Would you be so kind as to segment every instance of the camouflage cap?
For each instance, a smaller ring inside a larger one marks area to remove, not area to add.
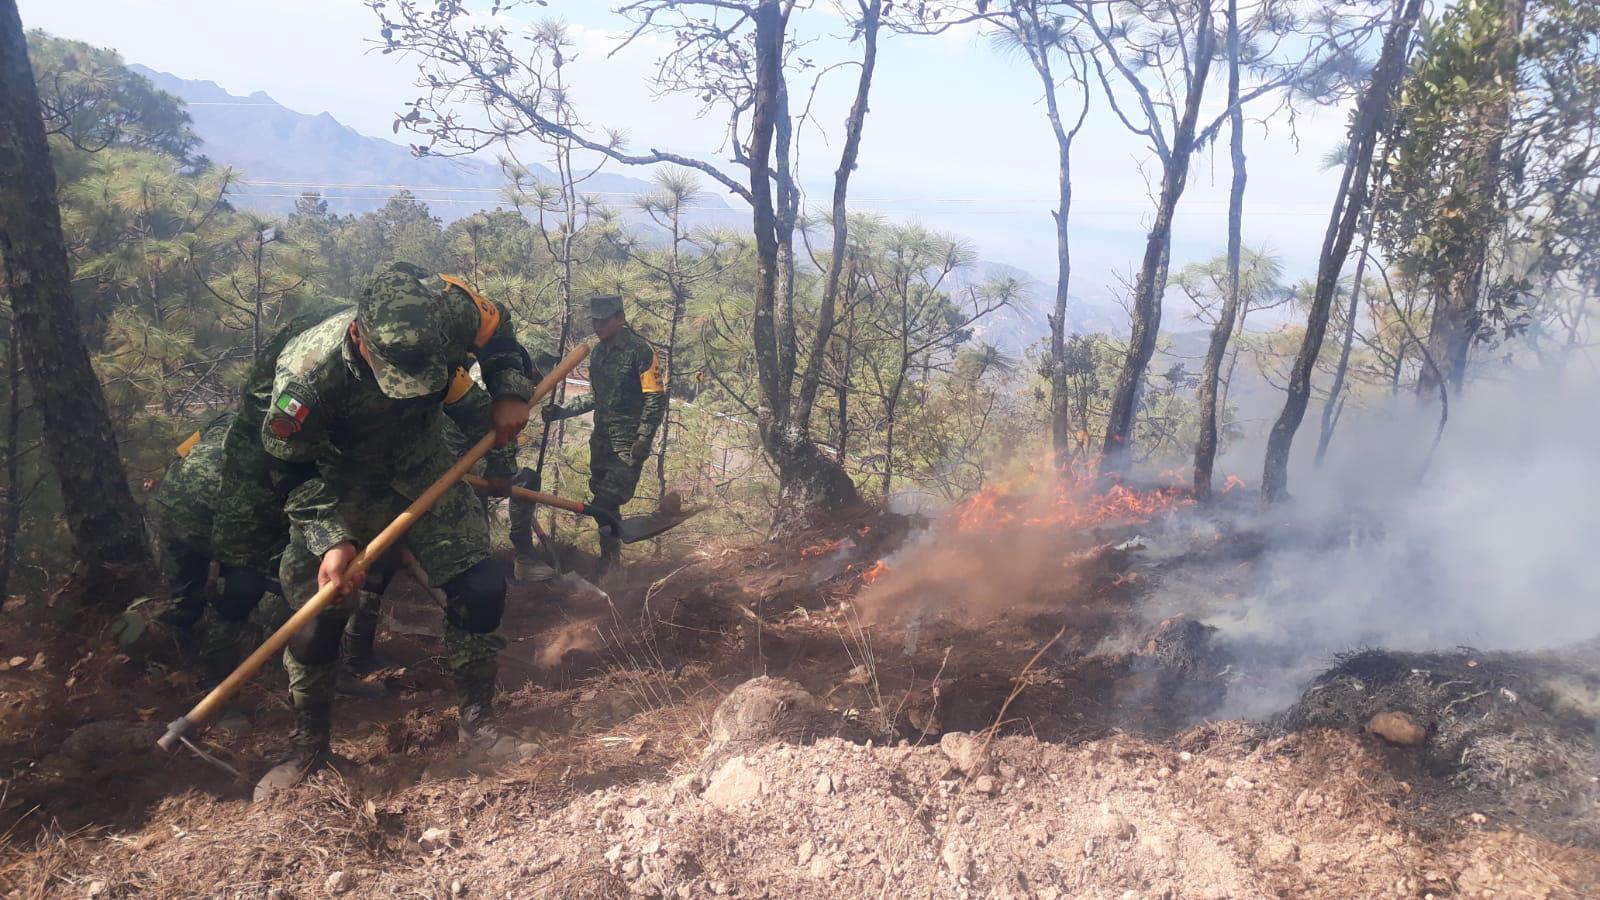
[[[394,263],[370,280],[358,302],[357,321],[359,332],[369,351],[369,360],[378,385],[386,396],[396,399],[407,399],[443,392],[448,382],[449,369],[440,352],[445,340],[444,308],[436,277],[416,266],[406,263]]]
[[[608,319],[624,312],[623,301],[620,296],[612,294],[604,294],[591,297],[590,301],[592,318],[596,320]]]

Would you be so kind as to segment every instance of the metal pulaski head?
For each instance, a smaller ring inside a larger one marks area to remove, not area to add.
[[[372,278],[358,302],[357,321],[359,332],[369,351],[370,361],[378,385],[386,396],[396,399],[409,399],[443,392],[449,380],[449,369],[442,352],[446,342],[445,308],[436,276],[408,263],[396,262]]]
[[[623,301],[621,296],[610,294],[592,296],[590,300],[592,319],[597,320],[609,319],[624,312]]]

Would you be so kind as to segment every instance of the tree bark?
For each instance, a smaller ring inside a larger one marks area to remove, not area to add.
[[[1071,262],[1069,217],[1072,200],[1071,157],[1072,144],[1088,113],[1089,91],[1084,86],[1084,103],[1076,123],[1071,129],[1065,127],[1060,113],[1056,80],[1049,58],[1050,47],[1044,39],[1037,3],[1012,8],[1019,32],[1043,87],[1047,115],[1058,150],[1058,205],[1052,216],[1056,232],[1058,272],[1053,311],[1049,318],[1051,374],[1050,381],[1051,433],[1054,465],[1058,473],[1066,471],[1073,453],[1071,404],[1066,371],[1066,313],[1070,295]]]
[[[89,577],[92,597],[112,600],[110,588],[125,580],[145,581],[152,574],[139,509],[129,488],[106,401],[79,330],[56,194],[56,184],[16,0],[0,0],[0,244],[23,358],[41,417],[47,454],[59,480],[67,521]]]
[[[672,306],[667,347],[667,366],[663,381],[663,387],[669,400],[667,412],[661,423],[659,448],[657,454],[658,499],[665,499],[667,492],[667,455],[671,433],[672,415],[671,402],[677,355],[677,338],[680,324],[684,314],[686,301],[685,295],[686,291],[681,281],[681,261],[680,246],[683,239],[681,219],[682,197],[674,202],[671,216],[672,230],[671,267],[669,274],[669,290]]]
[[[785,226],[774,200],[772,158],[779,117],[785,112],[781,70],[785,23],[779,0],[761,0],[755,12],[756,82],[752,106],[750,143],[748,155],[749,188],[757,261],[757,279],[752,328],[760,401],[759,428],[765,450],[779,472],[780,493],[774,533],[779,535],[799,525],[814,509],[837,510],[860,502],[853,482],[838,463],[825,457],[810,440],[793,429],[791,387],[793,379],[792,305],[780,298],[782,271],[781,229],[787,227],[792,242],[792,220]]]
[[[810,422],[820,384],[826,350],[836,324],[838,291],[848,246],[847,198],[850,175],[856,167],[877,55],[877,44],[883,0],[871,0],[865,6],[860,26],[864,43],[862,63],[855,98],[845,123],[845,139],[835,176],[832,200],[832,247],[818,317],[816,337],[809,354],[794,415],[798,432],[809,437]]]
[[[16,316],[12,314],[7,325],[6,368],[7,413],[4,436],[3,461],[5,481],[0,493],[0,608],[8,594],[9,578],[15,566],[16,554],[16,537],[20,524],[22,495],[20,483],[20,456],[18,444],[21,434],[21,367],[18,355],[20,351]]]
[[[1320,469],[1325,460],[1338,417],[1337,412],[1347,376],[1349,363],[1353,347],[1356,321],[1375,218],[1376,207],[1373,203],[1368,210],[1351,291],[1340,352],[1328,398],[1322,412],[1318,443],[1313,467]]]
[[[1405,0],[1406,4],[1389,31],[1370,82],[1358,106],[1351,130],[1344,171],[1326,232],[1313,299],[1303,340],[1290,374],[1285,405],[1269,434],[1262,480],[1263,499],[1278,503],[1288,496],[1288,462],[1294,436],[1304,417],[1311,393],[1311,379],[1323,342],[1338,279],[1365,204],[1377,138],[1386,128],[1393,111],[1393,99],[1404,70],[1411,33],[1421,13],[1422,0]]]
[[[1242,233],[1242,203],[1247,182],[1246,159],[1243,142],[1243,116],[1239,101],[1239,35],[1237,0],[1228,0],[1227,23],[1228,93],[1232,175],[1228,216],[1227,253],[1227,292],[1219,318],[1211,333],[1198,392],[1200,427],[1195,452],[1193,487],[1196,499],[1204,501],[1212,497],[1214,464],[1218,445],[1218,385],[1221,368],[1234,327],[1240,304],[1240,276]]]
[[[1183,113],[1174,135],[1171,149],[1163,161],[1163,184],[1136,282],[1131,339],[1113,394],[1100,463],[1100,473],[1114,475],[1125,473],[1131,464],[1131,447],[1138,403],[1147,366],[1154,353],[1162,315],[1162,297],[1165,286],[1173,215],[1185,188],[1201,101],[1209,72],[1214,41],[1210,0],[1202,0],[1194,57],[1195,71],[1190,81]]]
[[[775,315],[779,252],[775,224],[775,212],[771,186],[771,158],[777,101],[775,81],[782,75],[778,70],[782,39],[782,29],[777,0],[761,0],[756,16],[756,76],[749,154],[749,168],[753,229],[756,251],[756,288],[752,321],[753,339],[762,414],[761,431],[770,448],[772,444],[770,434],[782,424],[779,417],[782,376]]]
[[[1436,294],[1426,342],[1427,355],[1435,361],[1450,391],[1459,397],[1471,348],[1481,321],[1480,300],[1488,262],[1489,241],[1496,228],[1487,220],[1482,228],[1474,230],[1460,260],[1461,265]],[[1504,146],[1511,122],[1511,99],[1517,91],[1519,40],[1527,0],[1506,0],[1502,27],[1494,54],[1497,60],[1496,79],[1505,92],[1503,98],[1478,108],[1473,143],[1481,143],[1481,160],[1471,192],[1488,203],[1499,219],[1498,210],[1504,194],[1502,189]],[[1419,375],[1417,391],[1424,398],[1439,392],[1439,386],[1434,369],[1425,366]]]

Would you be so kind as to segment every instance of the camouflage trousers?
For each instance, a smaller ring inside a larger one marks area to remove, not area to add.
[[[612,439],[598,430],[590,437],[590,493],[595,505],[616,511],[633,499],[646,460],[625,461],[624,456],[630,452],[636,435],[629,434],[620,439]]]
[[[458,482],[412,526],[405,539],[379,563],[389,570],[397,567],[401,548],[409,549],[427,573],[432,586],[445,588],[447,609],[444,635],[448,666],[458,682],[493,682],[497,669],[497,656],[505,641],[496,634],[473,633],[455,624],[470,618],[465,612],[466,597],[452,595],[449,581],[489,557],[490,547],[487,520],[483,504],[471,488]],[[410,500],[386,485],[353,485],[342,494],[339,514],[361,544],[372,539],[409,505]],[[316,594],[321,557],[311,552],[299,527],[293,527],[281,561],[280,575],[290,607],[297,610]],[[291,694],[297,708],[334,699],[339,662],[305,664],[286,651],[283,660],[289,676]],[[330,626],[343,630],[361,602],[354,598],[339,599],[321,612]]]
[[[177,609],[197,620],[202,613],[206,602],[206,591],[213,554],[210,540],[211,520],[209,516],[187,515],[185,510],[165,506],[158,502],[153,507],[153,523],[157,541],[157,561],[160,572]]]
[[[593,505],[620,514],[621,508],[632,500],[643,469],[644,460],[627,461],[623,456],[631,452],[633,435],[625,435],[625,439],[611,439],[598,430],[590,438],[590,491]],[[602,572],[620,558],[622,544],[619,537],[599,537]]]
[[[180,613],[179,622],[198,622],[206,608],[211,565],[216,555],[214,544],[213,516],[207,511],[157,506],[154,518],[159,569],[173,599],[173,607]],[[264,629],[270,631],[286,617],[282,602],[275,597],[275,578],[268,578],[268,594],[250,617],[237,620],[214,614],[205,624],[198,651],[208,667],[227,671],[262,638]]]

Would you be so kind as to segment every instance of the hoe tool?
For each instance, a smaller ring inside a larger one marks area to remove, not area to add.
[[[625,543],[635,543],[658,536],[697,514],[699,510],[665,509],[651,515],[620,518],[607,510],[577,501],[513,485],[510,493],[513,498],[527,502],[545,505],[594,518],[603,530],[618,537]],[[461,479],[476,488],[487,488],[487,482],[478,476],[467,474]]]
[[[281,653],[293,635],[309,623],[336,598],[337,587],[330,584],[320,590],[229,675],[187,713],[169,724],[167,732],[157,743],[163,750],[172,750],[193,727],[205,725],[222,706],[272,658]],[[401,539],[409,528],[453,485],[494,446],[494,434],[487,434],[363,548],[345,572],[346,579],[359,576]],[[589,345],[578,345],[538,385],[530,402],[531,409],[551,393],[558,384],[589,355]]]

